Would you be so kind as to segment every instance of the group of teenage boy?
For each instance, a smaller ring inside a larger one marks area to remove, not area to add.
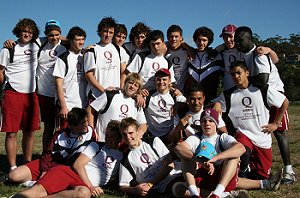
[[[289,144],[285,132],[288,128],[288,118],[287,111],[289,103],[284,94],[283,85],[275,65],[278,61],[276,53],[268,47],[257,47],[252,40],[252,30],[245,26],[237,27],[231,24],[225,26],[220,35],[225,42],[214,49],[210,47],[214,39],[214,32],[209,28],[204,26],[196,29],[193,35],[193,39],[196,45],[196,50],[184,42],[182,29],[177,25],[171,25],[167,31],[167,43],[161,30],[152,30],[143,23],[139,22],[131,29],[128,43],[126,25],[117,24],[113,18],[105,17],[99,22],[97,31],[100,41],[83,49],[86,33],[81,27],[71,27],[65,39],[61,34],[61,26],[57,20],[48,20],[45,26],[45,37],[39,37],[39,29],[33,20],[26,18],[20,20],[12,31],[18,40],[7,40],[0,54],[0,80],[3,87],[1,113],[1,131],[6,132],[5,147],[10,168],[8,180],[13,183],[22,183],[30,187],[12,197],[83,197],[98,196],[104,193],[101,187],[107,185],[109,181],[118,178],[118,185],[123,192],[137,196],[157,196],[157,193],[175,197],[231,197],[235,189],[258,189],[277,190],[280,184],[294,184],[297,180],[290,161]],[[285,167],[277,175],[271,174],[272,160],[272,132],[276,137]],[[44,122],[43,141],[43,151],[39,159],[32,160],[34,131],[40,130],[40,121]],[[19,130],[23,130],[22,145],[24,164],[17,167],[16,161],[17,135]]]

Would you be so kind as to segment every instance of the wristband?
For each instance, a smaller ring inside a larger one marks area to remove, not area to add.
[[[153,185],[151,182],[147,182],[147,186],[148,185],[150,189],[151,187],[152,189]]]

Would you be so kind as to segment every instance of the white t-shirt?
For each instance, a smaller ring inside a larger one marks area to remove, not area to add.
[[[218,153],[222,152],[221,148],[223,148],[225,150],[229,149],[232,145],[232,144],[237,142],[237,140],[233,137],[232,136],[225,133],[224,133],[221,135],[220,136],[217,132],[215,135],[209,137],[204,135],[202,133],[200,139],[197,133],[197,135],[193,135],[187,138],[185,141],[189,146],[191,151],[194,153],[201,142],[208,142],[214,146],[216,150],[217,154]],[[224,160],[219,160],[215,163],[218,165],[220,165],[223,161]],[[221,143],[222,145],[219,144]]]
[[[123,93],[120,90],[119,93],[115,94],[113,98],[109,107],[105,113],[101,114],[100,112],[106,107],[107,103],[107,94],[106,92],[99,97],[90,104],[93,109],[98,112],[99,112],[95,129],[100,138],[99,142],[104,142],[105,140],[105,130],[107,125],[110,121],[111,120],[122,120],[123,118],[130,117],[136,119],[139,124],[145,124],[146,120],[143,109],[138,109],[136,105],[136,101],[133,99],[129,97],[125,97]]]
[[[70,50],[67,58],[68,68],[68,70],[65,63],[62,59],[58,58],[56,61],[53,73],[53,76],[59,77],[63,79],[63,86],[65,102],[67,106],[67,107],[70,111],[73,107],[86,108],[87,106],[87,99],[86,92],[87,82],[85,78],[83,67],[83,54],[81,53],[75,54],[75,53],[71,51]],[[56,100],[57,98],[57,93],[56,95]],[[66,71],[67,69],[67,73],[66,75]]]
[[[165,94],[160,94],[162,93],[155,92],[150,98],[149,103],[147,108],[145,108],[145,113],[147,121],[148,126],[148,130],[153,136],[160,137],[167,134],[168,133],[172,130],[174,125],[174,121],[172,113],[172,108],[175,103],[173,98],[169,92]],[[185,102],[186,98],[183,96],[177,96],[176,98],[176,102]]]
[[[255,76],[261,73],[268,73],[269,77],[268,84],[273,87],[277,90],[279,91],[284,92],[284,85],[281,79],[280,78],[277,67],[274,64],[270,58],[265,55],[260,56],[256,55],[255,50],[256,50],[256,46],[254,46],[250,51],[244,54],[247,66],[249,67],[250,71],[250,76]]]
[[[55,97],[56,90],[55,85],[55,79],[53,75],[54,66],[58,56],[67,51],[67,50],[64,46],[60,44],[62,42],[60,42],[54,46],[49,43],[48,42],[45,38],[43,42],[47,42],[47,43],[43,48],[40,53],[38,60],[37,74],[38,92],[39,94],[50,97]]]
[[[123,44],[124,49],[128,52],[126,52],[129,56],[129,60],[128,64],[130,64],[130,63],[136,55],[137,54],[140,52],[150,51],[150,49],[146,47],[147,48],[142,49],[138,49],[134,44],[130,42],[127,42]]]
[[[87,72],[94,69],[94,75],[96,79],[105,89],[110,86],[116,87],[120,87],[120,64],[126,62],[126,60],[120,60],[120,57],[123,58],[116,48],[112,43],[106,44],[108,45],[95,44],[93,48],[85,53],[84,60],[84,71]],[[88,93],[91,89],[93,96],[96,98],[103,94],[99,92],[96,88],[89,84],[88,87]],[[90,50],[94,50],[94,53]]]
[[[159,69],[164,68],[169,69],[171,76],[171,82],[175,82],[173,66],[170,67],[172,68],[168,68],[168,63],[167,59],[163,56],[157,56],[152,53],[146,57],[142,66],[142,60],[140,56],[136,55],[134,59],[132,61],[127,67],[128,71],[133,72],[139,73],[139,74],[143,80],[144,88],[148,90],[152,90],[156,89],[155,84],[155,74]]]
[[[35,91],[36,87],[36,80],[35,75],[36,77],[37,59],[37,54],[39,50],[39,46],[36,43],[30,42],[27,44],[22,44],[17,41],[14,50],[13,62],[10,64],[10,57],[9,50],[5,48],[2,49],[0,53],[0,65],[5,66],[5,77],[6,83],[10,84],[12,88],[21,93],[31,93]]]
[[[153,150],[151,146],[147,143],[143,142],[141,144],[138,148],[131,149],[128,155],[128,161],[132,168],[136,176],[136,181],[139,183],[144,183],[149,181],[158,173],[162,166],[162,161],[165,156],[169,153],[169,151],[162,141],[158,138],[153,139],[153,148],[156,150],[157,154]],[[153,188],[160,192],[164,191],[169,182],[180,175],[179,164],[175,164],[175,169],[172,170],[166,178],[156,185]],[[129,170],[121,164],[119,174],[119,186],[129,186],[130,182],[133,178]]]
[[[182,48],[179,49],[175,51],[169,50],[167,53],[166,58],[172,63],[173,67],[176,84],[177,88],[183,93],[184,89],[184,86],[186,79],[188,71],[188,66],[187,68],[188,60],[188,55],[186,50]]]
[[[258,88],[251,85],[248,89],[238,89],[233,92],[231,96],[231,106],[230,110],[228,114],[234,126],[237,130],[237,132],[240,132],[247,136],[256,146],[267,149],[271,147],[272,140],[271,135],[272,134],[262,133],[262,126],[267,125],[269,121],[269,110],[265,106],[263,101],[263,97],[261,92]],[[273,88],[269,86],[267,93],[267,100],[269,107],[274,106],[280,108],[282,104],[285,99],[285,96]],[[221,103],[223,112],[226,112],[225,98],[223,94],[218,98]]]
[[[87,163],[85,167],[87,175],[93,186],[102,186],[107,184],[109,180],[117,174],[121,160],[123,156],[122,152],[118,151],[119,150],[110,149],[106,146],[105,145],[101,148],[98,143],[92,141],[82,153],[91,159],[91,161]]]

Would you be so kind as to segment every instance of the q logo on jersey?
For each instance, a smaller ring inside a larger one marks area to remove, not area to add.
[[[32,54],[32,50],[30,49],[26,50],[24,52],[25,55],[31,55]]]
[[[152,64],[152,68],[155,72],[159,70],[160,68],[160,64],[157,62],[155,62]]]
[[[147,163],[148,167],[151,165],[150,158],[147,153],[142,153],[140,157],[140,159],[143,163]]]
[[[108,51],[105,51],[104,54],[104,56],[108,61],[110,64],[112,61],[112,53]]]
[[[244,107],[248,108],[252,108],[252,101],[250,97],[245,97],[242,99],[242,103]]]
[[[180,65],[180,58],[175,56],[174,58],[173,56],[172,63],[176,65]]]
[[[122,115],[123,113],[124,117],[125,115],[126,117],[129,110],[128,106],[126,104],[122,104],[124,105],[121,105],[120,110]]]
[[[104,166],[107,168],[112,168],[114,160],[116,160],[111,156],[107,156],[105,160],[105,163],[103,163],[103,167]]]
[[[166,101],[162,99],[158,101],[158,105],[160,108],[161,109],[166,109]]]
[[[53,50],[51,50],[49,51],[49,55],[52,59],[53,58],[57,55],[57,51]]]

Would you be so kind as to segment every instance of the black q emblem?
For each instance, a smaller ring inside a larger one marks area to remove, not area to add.
[[[250,97],[245,97],[242,99],[242,103],[244,107],[248,108],[252,108],[252,104],[251,106],[252,102],[252,101]]]
[[[52,59],[53,58],[57,55],[57,51],[53,50],[51,50],[49,51],[49,55]]]
[[[142,153],[141,157],[140,155],[140,159],[143,163],[147,163],[148,168],[149,167],[151,163],[150,160],[150,156],[149,158],[148,154],[144,153]]]
[[[166,107],[166,101],[162,99],[158,101],[158,105],[160,108],[161,109],[165,109]]]
[[[180,58],[179,57],[175,57],[172,59],[172,63],[175,65],[180,65]]]

